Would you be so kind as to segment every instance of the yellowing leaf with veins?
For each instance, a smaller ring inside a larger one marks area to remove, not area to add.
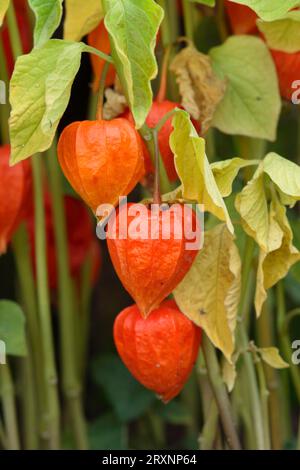
[[[175,157],[175,164],[178,175],[182,183],[182,190],[183,198],[189,200],[204,204],[204,210],[210,212],[221,220],[226,222],[228,228],[233,234],[234,230],[228,212],[215,180],[205,152],[205,142],[203,138],[199,137],[193,125],[187,112],[181,110],[177,110],[172,123],[174,128],[170,138],[170,145]]]
[[[80,0],[65,0],[66,6],[66,15],[64,25],[64,39],[68,40],[79,41],[87,34],[97,27],[104,16],[104,14],[101,0],[90,0],[86,1]]]
[[[10,0],[1,0],[0,3],[0,26],[2,26],[5,15],[9,6]]]
[[[286,159],[275,153],[268,153],[263,162],[263,166],[265,173],[267,173],[271,179],[278,187],[282,193],[289,197],[288,201],[294,200],[294,202],[300,200],[300,166],[291,161]]]
[[[192,45],[188,45],[175,56],[170,66],[170,70],[174,72],[179,87],[179,91],[182,99],[182,105],[190,114],[194,119],[201,121],[201,129],[203,133],[209,128],[215,111],[217,106],[222,99],[224,95],[226,87],[226,81],[217,77],[213,71],[210,57],[200,52]]]
[[[206,333],[215,346],[221,350],[229,362],[234,351],[235,340],[234,335],[236,324],[236,318],[240,296],[241,278],[241,264],[238,250],[234,242],[234,237],[228,230],[225,224],[219,224],[211,230],[205,233],[204,245],[186,276],[173,293],[179,307],[186,316],[203,328]]]
[[[274,199],[271,204],[271,214],[273,221],[270,232],[269,238],[274,242],[272,246],[269,241],[270,253],[261,249],[259,254],[255,300],[255,305],[257,317],[261,314],[262,307],[266,299],[267,295],[266,291],[275,285],[281,279],[285,277],[292,265],[300,260],[300,252],[292,245],[293,235],[286,213],[285,207],[281,205],[279,201]],[[279,242],[281,237],[281,244]]]
[[[247,160],[240,158],[234,158],[226,160],[212,163],[211,166],[217,185],[222,196],[225,197],[231,195],[233,182],[237,175],[240,169],[249,166],[254,165],[257,163],[251,160]]]
[[[294,10],[289,12],[282,18],[271,22],[259,20],[256,22],[259,29],[263,34],[269,47],[269,48],[291,53],[297,53],[300,49],[300,11]]]
[[[267,347],[265,348],[258,348],[258,352],[260,353],[262,360],[270,366],[276,369],[281,369],[288,368],[289,364],[285,361],[283,359],[280,355],[278,348],[274,347]]]
[[[242,224],[244,229],[248,235],[255,239],[258,244],[263,250],[268,251],[269,218],[268,213],[268,207],[264,184],[264,175],[262,166],[259,167],[253,177],[236,197],[235,206],[242,219]]]

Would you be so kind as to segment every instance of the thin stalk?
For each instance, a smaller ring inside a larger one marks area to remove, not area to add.
[[[178,17],[176,5],[174,5],[174,0],[157,0],[158,4],[162,7],[165,13],[164,18],[161,25],[161,38],[162,44],[165,49],[173,44],[176,40],[178,36],[179,27],[177,17]],[[178,99],[178,90],[176,82],[172,76],[168,73],[168,95],[171,99],[176,100]],[[174,50],[170,55],[170,60],[172,60],[174,54]]]
[[[2,364],[0,367],[0,393],[2,401],[3,414],[4,418],[6,435],[7,441],[7,448],[10,450],[20,450],[20,444],[16,410],[14,394],[14,387],[9,366],[8,364]]]
[[[170,44],[165,50],[161,70],[160,87],[156,98],[156,102],[160,103],[164,101],[166,98],[167,83],[168,71],[168,66],[172,47]]]
[[[284,359],[290,364],[289,370],[294,388],[297,396],[298,401],[300,404],[300,374],[299,367],[292,363],[291,358],[291,349],[290,340],[286,328],[285,329],[286,313],[285,298],[284,289],[282,281],[279,281],[276,287],[277,321],[277,327],[280,343],[280,348],[282,351]]]
[[[263,425],[261,413],[260,397],[259,395],[257,379],[254,366],[251,355],[246,352],[244,354],[244,366],[247,372],[249,395],[252,413],[253,427],[255,430],[255,434],[257,443],[256,448],[262,451],[265,447],[264,442]],[[237,331],[237,342],[240,348],[244,351],[247,351],[249,345],[249,341],[245,324],[245,309],[249,310],[246,301],[248,284],[252,267],[252,260],[253,258],[255,245],[252,239],[248,238],[246,244],[243,258],[242,281],[241,298],[239,310],[239,317],[244,319],[240,321]]]
[[[48,419],[50,434],[49,439],[51,448],[55,449],[59,448],[60,434],[60,415],[57,385],[57,376],[55,363],[53,339],[48,282],[47,262],[46,257],[46,239],[45,224],[44,201],[42,178],[42,163],[40,155],[34,155],[32,159],[34,190],[35,222],[35,245],[37,278],[37,289],[39,320],[41,331],[44,365],[44,376],[46,391],[46,397],[48,409]]]
[[[153,200],[154,204],[156,204],[160,205],[162,201],[161,202],[160,183],[160,162],[159,153],[158,138],[157,131],[153,130],[154,147],[155,159],[155,176],[154,183]]]
[[[32,353],[29,344],[26,358],[21,359],[20,367],[22,390],[21,398],[22,410],[22,433],[25,450],[36,450],[39,448],[38,429],[36,394],[35,382],[34,378],[33,367]]]
[[[16,18],[14,6],[12,0],[7,11],[6,17],[9,30],[9,34],[14,58],[16,60],[18,56],[22,55],[23,52],[21,40],[20,39],[18,26]]]
[[[86,367],[88,351],[88,342],[90,327],[90,305],[92,288],[91,283],[91,278],[92,256],[88,255],[85,261],[81,270],[81,277],[80,306],[79,317],[81,348],[80,346],[79,371],[81,380],[83,380]]]
[[[283,422],[283,415],[282,402],[279,395],[280,389],[280,384],[278,375],[278,371],[264,363],[262,366],[265,373],[268,391],[269,391],[269,408],[271,432],[272,449],[279,450],[283,448],[283,433],[284,429]],[[264,305],[262,313],[256,324],[258,332],[259,347],[268,347],[274,345],[274,333],[273,328],[274,322],[272,317],[272,313],[268,300]]]
[[[99,85],[98,100],[97,106],[96,119],[99,120],[103,119],[103,111],[104,95],[106,79],[110,64],[108,63],[110,62],[106,62],[103,68],[103,69]]]
[[[225,11],[224,0],[219,0],[217,1],[216,10],[216,21],[221,39],[223,41],[225,41],[229,35],[228,26],[227,28]]]
[[[151,157],[152,162],[155,168],[155,151],[154,132],[158,130],[154,129],[150,129],[145,123],[139,131],[141,136],[144,140],[148,150]],[[160,152],[158,152],[159,156],[160,183],[160,189],[163,194],[169,192],[172,188],[167,175],[166,171]]]
[[[45,394],[45,399],[47,410],[46,414],[48,434],[46,437],[49,441],[49,447],[55,449],[59,447],[59,429],[60,419],[59,404],[57,386],[57,378],[54,355],[54,350],[52,336],[52,329],[47,274],[46,251],[46,242],[42,180],[42,176],[40,155],[32,156],[32,161],[34,188],[35,226],[35,250],[37,262],[37,286],[38,308],[41,340],[43,349],[43,362]],[[16,62],[18,56],[22,54],[22,46],[16,19],[13,1],[10,4],[7,14],[7,20],[9,29],[9,33],[13,51],[14,59]]]
[[[167,1],[165,0],[157,0],[157,2],[165,12],[164,18],[161,25],[161,29],[163,46],[166,47],[172,44],[172,36],[170,26],[168,20],[168,10]]]
[[[241,448],[238,435],[235,426],[232,413],[230,401],[226,389],[225,385],[222,379],[216,353],[214,348],[207,336],[204,333],[203,342],[203,351],[209,378],[219,411],[223,428],[229,447],[234,450],[240,450]]]
[[[256,450],[265,450],[263,427],[263,423],[261,413],[261,409],[260,398],[258,388],[257,379],[253,362],[251,355],[247,352],[245,352],[243,356],[244,356],[244,365],[247,372],[246,376],[248,381],[249,396],[251,405],[252,415],[252,419],[253,429],[255,429],[256,442]],[[239,333],[238,338],[240,346],[245,351],[248,349],[249,341],[246,331],[243,324],[241,324],[239,329]]]
[[[33,370],[34,381],[36,385],[37,395],[41,432],[42,436],[50,435],[47,429],[48,411],[45,401],[45,386],[43,378],[43,352],[41,340],[36,294],[36,288],[33,276],[28,237],[25,226],[22,224],[14,235],[12,243],[14,256],[15,260],[20,288],[21,297],[26,316],[26,323],[28,331],[29,342],[29,346],[32,352]]]
[[[199,441],[199,445],[201,450],[212,450],[214,445],[214,441],[215,441],[218,428],[218,421],[219,415],[218,408],[216,402],[213,397],[210,402],[209,410],[208,412],[208,416],[204,424]]]
[[[62,186],[59,168],[55,149],[53,144],[47,153],[47,157],[49,173],[49,183],[51,189],[55,239],[57,252],[58,274],[59,305],[60,309],[59,314],[61,342],[63,388],[65,397],[69,410],[72,428],[79,449],[86,449],[87,445],[86,426],[82,407],[81,396],[81,389],[78,376],[76,362],[76,350],[74,320],[73,295],[72,282],[69,269],[70,264],[69,260],[67,236]]]
[[[183,7],[184,21],[185,36],[191,40],[192,42],[194,38],[194,11],[194,7],[193,3],[189,0],[182,0]]]
[[[255,362],[259,381],[260,393],[261,402],[262,416],[263,425],[264,441],[264,446],[266,450],[271,450],[271,442],[269,428],[270,428],[269,417],[269,390],[268,392],[263,365],[261,361],[262,360],[258,360]]]
[[[91,46],[85,45],[84,48],[84,52],[88,52],[96,55],[102,59],[106,60],[105,61],[110,63],[113,64],[114,62],[111,56],[106,54],[99,50]]]

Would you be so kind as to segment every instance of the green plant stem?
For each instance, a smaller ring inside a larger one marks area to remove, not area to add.
[[[21,399],[22,413],[22,423],[23,433],[22,431],[24,446],[25,450],[36,450],[39,448],[37,411],[36,394],[36,383],[34,379],[33,366],[32,353],[29,344],[26,358],[20,360],[20,370],[22,389]]]
[[[261,413],[260,397],[259,395],[257,379],[254,366],[251,355],[247,351],[249,345],[249,341],[245,324],[245,311],[249,311],[249,300],[247,293],[252,267],[252,262],[254,254],[255,245],[252,239],[248,237],[246,242],[242,266],[242,280],[241,297],[239,311],[239,316],[240,320],[237,330],[237,343],[241,349],[245,352],[243,356],[244,360],[244,366],[247,372],[246,376],[248,381],[249,397],[251,405],[252,415],[252,423],[255,430],[256,441],[256,448],[259,450],[263,450],[265,446],[264,442],[263,425]]]
[[[163,9],[165,13],[164,18],[161,25],[161,39],[164,50],[165,49],[173,44],[176,40],[178,36],[179,25],[177,19],[178,18],[176,5],[175,5],[173,0],[158,0],[157,2]],[[170,73],[168,75],[168,95],[171,99],[176,101],[178,98],[178,90],[176,82]],[[170,56],[170,62],[174,55],[174,50],[172,49]]]
[[[140,133],[145,142],[151,157],[152,162],[155,168],[155,154],[156,156],[154,135],[155,129],[150,129],[145,123],[140,130]],[[162,194],[169,192],[171,185],[169,181],[163,161],[161,156],[159,152],[159,161],[160,183],[160,187]]]
[[[218,0],[217,2],[216,9],[216,13],[215,18],[216,16],[216,21],[221,39],[224,42],[227,38],[229,35],[229,33],[226,22],[225,8],[224,4],[224,0]]]
[[[104,95],[106,80],[107,74],[110,66],[109,62],[106,62],[103,69],[99,85],[98,99],[97,106],[96,119],[99,120],[103,119],[103,111]]]
[[[96,55],[100,58],[105,60],[107,62],[113,64],[114,62],[111,56],[106,54],[95,48],[91,46],[85,45],[84,48],[84,52],[86,52],[91,53]]]
[[[291,362],[291,342],[286,328],[285,327],[286,315],[286,311],[284,289],[282,281],[279,281],[276,287],[277,321],[277,329],[279,337],[280,343],[280,348],[282,351],[284,359],[290,364],[289,370],[298,401],[300,404],[300,372],[299,367]]]
[[[76,362],[76,352],[74,318],[73,293],[72,282],[69,269],[70,263],[69,259],[67,235],[61,178],[54,144],[47,152],[47,158],[49,173],[49,180],[52,198],[52,202],[55,239],[56,245],[58,269],[58,275],[59,305],[60,309],[59,314],[60,325],[61,345],[63,388],[70,415],[72,427],[78,448],[83,449],[87,448],[86,426],[82,407],[81,396],[81,389],[78,376]]]
[[[265,373],[267,388],[269,392],[269,409],[271,433],[272,449],[279,450],[283,448],[283,434],[285,433],[283,420],[284,412],[279,394],[280,390],[280,385],[278,371],[264,363],[262,366]],[[275,340],[273,328],[274,323],[271,309],[268,300],[264,304],[262,313],[256,324],[258,333],[258,343],[259,347],[268,347],[273,346]]]
[[[192,2],[189,0],[182,0],[184,18],[184,22],[185,36],[192,41],[193,41],[194,37],[194,19],[195,15],[193,9],[194,11],[194,6]]]
[[[18,56],[22,55],[23,52],[21,40],[20,39],[18,26],[16,18],[14,6],[12,0],[7,11],[6,17],[9,30],[9,34],[14,58],[16,60]]]
[[[28,335],[28,342],[32,352],[33,370],[33,375],[37,390],[38,407],[39,411],[41,432],[42,436],[50,435],[47,429],[47,417],[48,413],[45,401],[45,387],[43,379],[43,355],[40,333],[40,329],[37,306],[36,291],[35,284],[33,276],[28,237],[25,226],[22,224],[14,235],[12,243],[14,255],[18,276],[21,294],[21,298],[26,315]]]
[[[18,427],[14,395],[14,387],[9,366],[8,364],[2,364],[0,367],[0,393],[2,401],[3,412],[7,439],[7,445],[9,450],[20,450],[20,444]]]
[[[80,346],[79,365],[79,373],[82,382],[85,374],[87,360],[88,350],[88,341],[90,329],[90,305],[92,289],[91,281],[92,257],[90,253],[86,259],[81,270],[81,277],[80,306],[79,316],[80,334],[80,340],[81,348]]]
[[[35,224],[35,246],[37,279],[37,290],[39,318],[41,333],[43,350],[44,368],[44,376],[46,391],[46,397],[48,409],[48,418],[50,434],[49,438],[50,444],[50,448],[55,449],[59,448],[60,434],[60,415],[57,386],[57,376],[55,364],[53,340],[50,305],[46,253],[46,239],[45,224],[44,201],[42,178],[42,163],[40,155],[34,155],[32,159],[34,190]]]
[[[234,424],[230,401],[223,381],[220,373],[220,369],[215,350],[208,337],[204,334],[203,337],[203,352],[206,364],[208,375],[215,398],[218,407],[223,428],[229,447],[234,450],[240,450],[241,448],[238,435]]]
[[[270,428],[269,417],[269,392],[267,388],[264,370],[261,360],[258,360],[255,362],[259,381],[260,393],[261,404],[262,414],[263,427],[264,439],[264,448],[269,451],[271,447],[270,435],[269,428]]]
[[[201,450],[212,450],[216,436],[217,431],[218,421],[219,414],[217,405],[215,399],[211,399],[207,418],[204,424],[201,434],[199,438],[199,445]]]

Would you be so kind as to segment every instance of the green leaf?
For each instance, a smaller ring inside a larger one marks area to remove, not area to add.
[[[234,158],[226,160],[217,162],[211,164],[211,168],[213,172],[216,182],[222,197],[227,197],[231,194],[232,190],[232,184],[238,173],[241,168],[257,164],[257,162],[240,158]]]
[[[10,84],[10,101],[12,109],[10,120],[11,161],[12,165],[38,152],[44,151],[50,147],[60,119],[66,109],[70,96],[72,84],[80,65],[81,54],[85,47],[84,43],[76,43],[60,40],[49,40],[46,44],[26,55],[20,56],[17,60]]]
[[[36,22],[34,30],[34,47],[40,47],[48,41],[59,25],[61,20],[62,14],[62,0],[29,0],[29,4],[34,13],[36,18]]]
[[[89,425],[88,432],[89,441],[91,450],[122,450],[126,449],[126,430],[123,424],[111,413],[107,413],[96,420]]]
[[[10,355],[19,356],[25,356],[27,353],[26,341],[25,332],[25,317],[22,310],[18,304],[14,302],[7,300],[0,300],[0,340],[4,341],[6,349],[6,354]]]
[[[105,19],[105,24],[110,36],[112,48],[112,54],[116,68],[138,129],[143,125],[147,116],[152,103],[152,91],[150,82],[157,74],[157,65],[154,52],[158,30],[163,17],[163,9],[152,0],[104,0],[103,3],[106,14]]]
[[[280,356],[278,348],[274,347],[268,347],[264,348],[258,348],[258,352],[260,353],[262,360],[270,366],[276,369],[281,369],[290,367],[289,366],[289,364]]]
[[[214,7],[216,3],[215,0],[190,0],[191,2],[203,4],[209,6]]]
[[[268,174],[271,179],[285,195],[291,198],[296,202],[296,201],[300,200],[300,166],[288,160],[273,152],[268,154],[267,154],[263,162],[264,172]],[[290,200],[288,198],[287,202]]]
[[[182,194],[184,199],[195,201],[204,205],[205,210],[213,214],[221,220],[226,222],[229,230],[233,233],[234,230],[225,205],[216,183],[205,152],[205,142],[203,138],[199,137],[191,121],[188,113],[182,110],[177,110],[172,122],[174,129],[170,137],[170,145],[175,157],[175,163],[177,172],[182,184]]]
[[[9,6],[10,0],[1,0],[0,5],[0,26],[2,26],[4,18],[6,14],[7,10]]]
[[[80,0],[65,0],[66,8],[66,15],[64,25],[64,39],[68,40],[79,41],[86,35],[96,28],[97,26],[103,18],[104,14],[101,0],[90,0],[86,1]]]
[[[224,133],[236,135],[243,135],[271,140],[275,140],[277,127],[281,106],[276,70],[268,48],[262,40],[256,37],[239,35],[230,37],[223,45],[213,48],[210,54],[216,74],[228,81],[224,98],[218,106],[213,119],[213,125]]]
[[[256,12],[259,17],[266,21],[271,21],[282,18],[288,11],[300,5],[300,0],[229,0],[234,3],[238,3],[247,6]]]
[[[97,384],[103,388],[108,399],[113,407],[116,414],[122,422],[127,422],[142,416],[156,399],[153,393],[146,389],[135,380],[117,356],[113,355],[105,355],[94,361],[92,368],[93,376]]]
[[[258,20],[257,24],[260,31],[264,34],[267,43],[270,48],[273,49],[284,51],[288,53],[297,53],[300,49],[300,11],[289,11],[283,19],[271,22],[267,22],[260,20]]]

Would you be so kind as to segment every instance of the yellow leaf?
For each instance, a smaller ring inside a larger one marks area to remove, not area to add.
[[[242,224],[244,229],[248,235],[255,239],[258,244],[263,250],[268,251],[269,220],[267,199],[265,193],[263,167],[260,165],[253,177],[236,197],[235,206],[242,219]]]
[[[79,41],[87,34],[91,32],[100,22],[104,15],[101,0],[90,0],[86,1],[80,0],[66,0],[66,16],[64,24],[64,39],[68,40]]]
[[[255,300],[255,305],[257,317],[261,314],[262,307],[266,299],[267,295],[266,291],[275,285],[280,279],[284,278],[293,264],[300,260],[300,252],[292,245],[293,235],[287,216],[285,208],[278,200],[274,198],[271,204],[270,213],[272,220],[269,238],[273,240],[273,244],[269,243],[270,251],[268,252],[261,249],[259,254],[256,289]]]
[[[213,172],[217,185],[222,196],[226,197],[230,195],[232,191],[232,184],[238,173],[241,168],[252,165],[256,165],[256,161],[247,160],[240,158],[233,158],[227,160],[216,162],[211,164],[211,168]]]
[[[222,376],[223,380],[226,385],[229,392],[233,390],[237,376],[236,367],[235,363],[231,363],[224,359],[222,366]]]
[[[221,350],[230,363],[235,343],[234,336],[241,284],[241,264],[238,250],[234,242],[234,237],[228,230],[225,224],[219,224],[211,230],[205,233],[204,245],[187,275],[175,290],[174,295],[177,303],[182,312],[198,325],[203,328],[213,344]]]
[[[264,171],[268,174],[271,179],[284,195],[289,198],[287,201],[288,205],[292,205],[291,200],[296,201],[300,200],[300,166],[286,159],[275,153],[268,153],[263,162]]]
[[[281,369],[290,367],[289,366],[289,364],[280,356],[279,351],[276,347],[268,347],[264,348],[258,348],[258,352],[260,353],[262,360],[270,366],[276,369]]]
[[[260,19],[257,22],[258,29],[262,32],[270,49],[274,49],[290,53],[297,53],[300,49],[300,11],[296,10],[292,10],[287,13],[281,19],[273,21],[264,21]]]
[[[190,114],[195,119],[200,121],[202,132],[206,131],[210,125],[217,106],[224,96],[226,87],[226,82],[217,77],[213,71],[210,57],[200,52],[191,44],[180,51],[174,58],[169,69],[175,73],[180,92],[182,99],[182,105]]]
[[[233,233],[234,231],[227,209],[216,183],[205,152],[205,140],[198,135],[190,120],[188,113],[182,110],[177,110],[172,122],[174,129],[170,138],[170,145],[175,157],[175,163],[177,172],[182,183],[182,190],[183,198],[192,201],[196,201],[200,204],[204,204],[205,211],[210,212],[221,220],[226,222],[229,231]]]
[[[10,0],[1,0],[0,5],[0,26],[2,26],[5,15],[9,6]]]

